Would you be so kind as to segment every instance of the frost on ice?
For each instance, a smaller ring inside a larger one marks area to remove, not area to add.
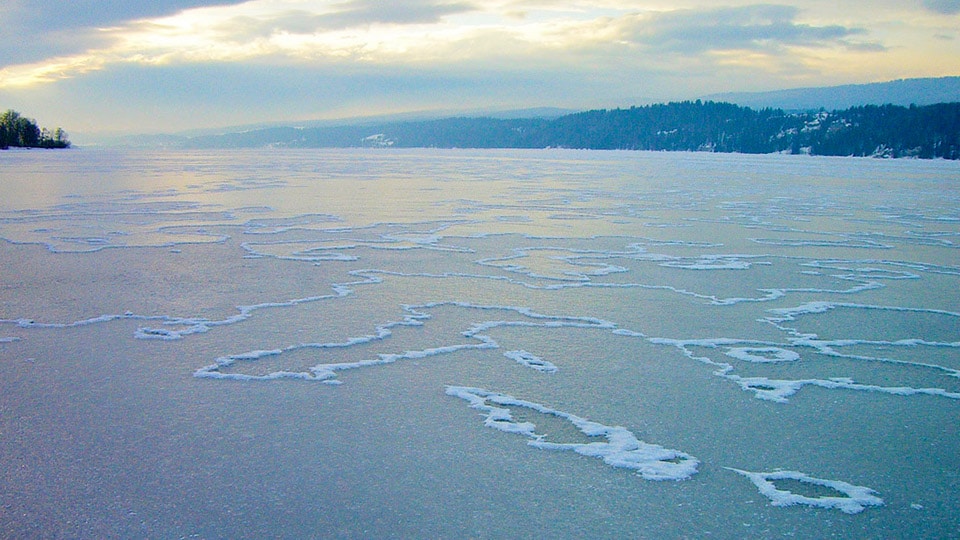
[[[883,504],[883,500],[877,496],[875,491],[866,487],[853,485],[843,481],[822,479],[811,477],[801,472],[781,470],[770,472],[751,472],[728,467],[727,469],[747,477],[757,487],[761,494],[770,499],[773,506],[790,506],[799,504],[828,509],[837,509],[848,514],[854,514],[863,511],[866,506],[879,506]],[[838,492],[842,496],[826,496],[812,497],[798,494],[785,490],[779,489],[773,484],[774,480],[793,480],[809,484],[826,487]]]
[[[511,396],[471,387],[449,386],[445,393],[468,401],[471,407],[483,411],[485,417],[484,425],[504,432],[521,434],[531,439],[527,444],[537,448],[552,450],[570,450],[582,455],[599,458],[610,466],[632,469],[646,480],[684,480],[696,473],[699,461],[688,454],[638,440],[634,434],[625,428],[605,425],[535,403],[517,399]],[[531,422],[516,422],[507,406],[527,408],[544,414],[551,415],[567,420],[588,437],[604,437],[607,442],[573,443],[556,443],[544,441],[544,434],[537,433],[535,424]]]

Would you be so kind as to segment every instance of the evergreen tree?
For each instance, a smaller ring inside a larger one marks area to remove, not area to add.
[[[52,133],[45,128],[41,129],[34,120],[22,116],[18,111],[8,110],[0,114],[0,149],[5,149],[9,147],[40,148],[66,148],[71,146],[66,134],[59,126]]]

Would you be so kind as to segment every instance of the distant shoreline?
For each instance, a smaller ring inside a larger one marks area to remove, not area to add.
[[[453,117],[434,120],[390,122],[378,124],[351,124],[313,128],[274,127],[214,135],[172,138],[168,136],[163,147],[187,149],[240,148],[469,148],[478,149],[507,148],[554,148],[610,150],[690,151],[753,154],[803,154],[829,156],[941,159],[960,160],[960,102],[908,107],[891,105],[854,107],[839,111],[818,111],[791,113],[769,108],[757,110],[732,104],[697,100],[610,110],[602,109],[570,114],[554,118],[527,118]]]

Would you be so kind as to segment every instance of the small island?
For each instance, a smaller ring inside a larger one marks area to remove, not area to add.
[[[38,126],[35,120],[24,117],[18,112],[13,110],[8,110],[0,115],[0,149],[7,149],[11,147],[30,148],[69,148],[71,144],[65,131],[58,127],[52,131]]]

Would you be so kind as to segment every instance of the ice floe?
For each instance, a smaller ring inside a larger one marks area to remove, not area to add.
[[[757,487],[761,494],[770,499],[772,505],[781,507],[801,504],[826,509],[836,509],[848,514],[855,514],[861,512],[868,506],[879,506],[885,503],[871,488],[853,485],[843,481],[815,478],[801,472],[784,470],[779,470],[771,472],[752,472],[734,468],[726,467],[727,469],[747,477]],[[787,490],[778,489],[774,482],[778,480],[790,480],[831,489],[838,492],[839,496],[818,496],[814,497],[797,494]]]
[[[726,355],[736,359],[749,362],[760,363],[790,362],[795,361],[800,359],[800,355],[796,352],[781,348],[775,347],[730,347],[725,352]]]
[[[676,347],[684,356],[715,368],[714,375],[733,382],[745,391],[753,392],[756,398],[786,404],[789,398],[806,386],[812,386],[820,388],[875,392],[900,396],[928,395],[960,400],[960,392],[938,387],[893,386],[861,383],[850,377],[837,377],[786,379],[776,377],[744,376],[737,374],[737,366],[696,352],[695,347],[709,350],[722,349],[724,356],[757,365],[802,362],[802,357],[795,349],[808,349],[811,354],[913,366],[953,377],[960,377],[960,371],[931,363],[902,361],[876,357],[845,355],[834,350],[839,346],[873,343],[865,340],[853,340],[845,342],[820,342],[809,338],[797,339],[789,345],[730,338],[715,338],[682,340],[669,338],[645,337],[649,343]],[[905,343],[889,342],[882,343],[888,346],[916,346],[918,342],[910,341]],[[960,344],[932,344],[953,348],[960,348]]]
[[[693,261],[684,261],[680,260],[661,262],[660,266],[683,269],[694,270],[745,270],[751,268],[751,263],[738,256],[734,256],[714,255],[715,256],[702,256],[699,260]]]
[[[825,247],[851,249],[853,248],[868,249],[893,249],[892,245],[885,244],[865,239],[824,240],[806,240],[784,239],[756,238],[750,239],[759,244],[770,245],[784,247]]]
[[[481,305],[459,302],[438,302],[425,304],[401,306],[407,315],[401,320],[378,325],[373,334],[354,337],[341,342],[323,342],[299,343],[279,349],[250,351],[216,358],[213,363],[195,370],[194,376],[199,378],[245,380],[257,380],[298,379],[333,383],[338,372],[393,363],[398,361],[422,359],[467,350],[497,349],[501,345],[488,334],[492,329],[514,327],[545,328],[592,328],[610,330],[616,328],[612,322],[590,317],[553,316],[540,314],[523,307],[513,306]],[[451,307],[488,312],[502,311],[517,316],[522,320],[489,320],[473,324],[459,335],[467,341],[396,353],[378,353],[375,357],[353,362],[319,363],[304,371],[293,372],[284,370],[258,375],[230,372],[241,363],[298,351],[333,349],[343,349],[388,339],[396,328],[407,326],[419,326],[432,317],[426,311],[442,307]],[[557,371],[557,366],[524,350],[505,351],[504,356],[532,369],[547,373]]]
[[[844,302],[822,301],[813,301],[791,308],[778,308],[767,310],[778,317],[769,318],[772,322],[781,322],[794,321],[799,315],[817,314],[844,307],[870,310],[937,314],[960,319],[960,313],[951,311],[935,309],[894,306],[885,306]]]
[[[504,356],[513,360],[524,366],[543,372],[556,372],[558,369],[556,365],[524,350],[504,351]]]
[[[583,455],[602,459],[607,465],[635,470],[638,475],[649,480],[684,480],[696,473],[700,461],[686,453],[638,440],[635,435],[624,427],[606,425],[592,421],[536,403],[515,398],[511,396],[473,387],[447,386],[446,394],[468,401],[472,408],[480,410],[485,417],[484,425],[504,432],[519,434],[529,438],[528,445],[546,450],[568,450]],[[588,437],[604,437],[606,442],[572,443],[546,442],[542,433],[538,433],[536,424],[528,421],[521,422],[515,421],[508,407],[520,407],[567,420]]]

